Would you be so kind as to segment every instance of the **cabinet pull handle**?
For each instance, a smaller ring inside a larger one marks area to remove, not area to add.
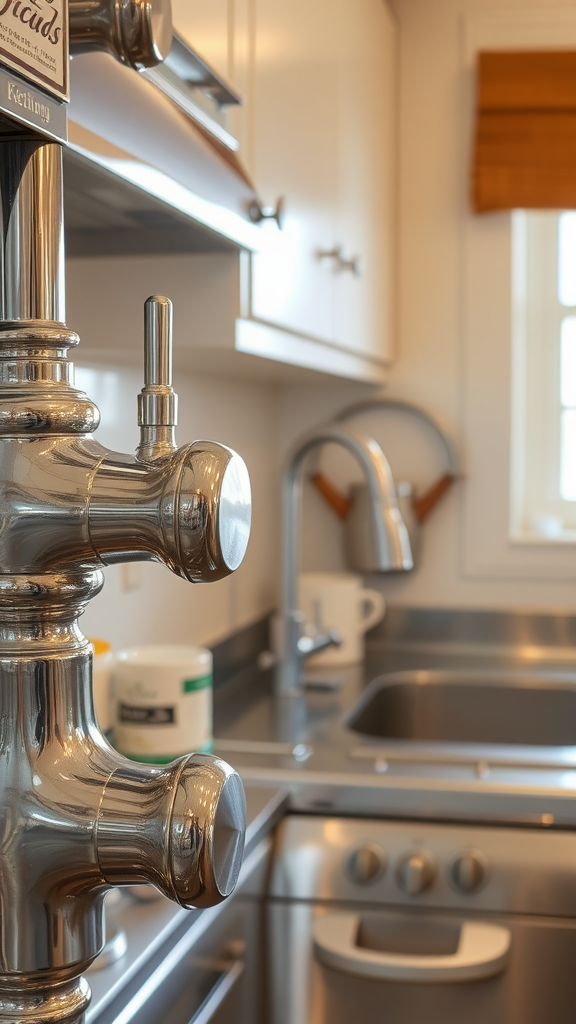
[[[248,215],[251,221],[257,224],[264,220],[274,220],[279,230],[283,229],[283,221],[285,209],[285,200],[282,196],[277,199],[275,207],[262,205],[257,199],[251,200],[247,208]]]
[[[316,255],[317,259],[321,261],[327,259],[334,260],[334,267],[337,272],[345,271],[349,271],[356,277],[361,277],[361,257],[357,255],[349,257],[345,257],[342,245],[337,245],[330,249],[323,250],[321,249],[317,250]]]

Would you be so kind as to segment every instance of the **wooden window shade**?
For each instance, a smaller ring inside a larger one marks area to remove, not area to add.
[[[476,213],[517,208],[557,209],[576,208],[576,51],[550,51],[483,52],[479,54],[475,151],[472,175],[473,206]]]

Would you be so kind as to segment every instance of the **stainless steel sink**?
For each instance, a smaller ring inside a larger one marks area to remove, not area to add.
[[[555,673],[548,675],[508,672],[452,671],[406,671],[380,676],[371,683],[347,717],[346,725],[356,732],[390,741],[413,741],[425,743],[487,744],[558,747],[576,746],[576,673]]]

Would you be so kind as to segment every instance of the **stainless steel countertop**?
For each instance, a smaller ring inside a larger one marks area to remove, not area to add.
[[[536,748],[450,745],[441,759],[424,745],[400,741],[386,742],[350,731],[344,720],[369,681],[381,674],[414,669],[510,670],[564,677],[576,685],[576,650],[561,643],[539,646],[527,637],[514,637],[514,642],[485,643],[466,635],[462,637],[422,637],[416,643],[403,636],[372,642],[365,665],[330,673],[341,677],[341,688],[336,691],[309,690],[301,696],[273,696],[271,674],[255,672],[241,684],[222,689],[215,706],[216,751],[232,763],[250,785],[275,783],[289,788],[291,809],[308,812],[485,822],[571,828],[576,826],[576,747]]]
[[[365,665],[338,671],[342,685],[338,691],[313,690],[297,697],[274,698],[271,674],[247,667],[264,640],[259,623],[253,638],[240,638],[242,671],[217,688],[215,699],[216,751],[238,768],[246,785],[248,817],[245,875],[260,841],[288,810],[319,813],[533,826],[541,828],[576,827],[576,748],[452,748],[441,758],[423,744],[385,742],[350,731],[344,721],[369,682],[380,674],[409,670],[475,669],[561,675],[576,687],[576,617],[391,609],[371,640]],[[160,950],[174,942],[185,927],[192,938],[199,938],[228,904],[203,911],[184,911],[162,897],[151,903],[138,902],[126,891],[119,906],[121,920],[128,933],[128,951],[115,965],[88,973],[93,996],[85,1024],[107,1022],[114,1000],[146,974]],[[506,759],[539,758],[540,765],[505,764]],[[249,660],[246,654],[253,640],[258,644]]]

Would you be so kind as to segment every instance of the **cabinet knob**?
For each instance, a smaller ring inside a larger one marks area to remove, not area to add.
[[[414,851],[413,853],[407,854],[401,859],[397,869],[397,880],[399,885],[408,896],[415,896],[421,894],[430,887],[436,876],[436,865],[430,854],[425,851]]]
[[[472,893],[478,891],[486,881],[487,875],[487,864],[482,854],[474,850],[465,850],[454,859],[450,868],[449,876],[456,888],[465,893]]]
[[[330,249],[323,250],[319,249],[316,253],[317,259],[321,261],[329,259],[334,261],[334,267],[337,272],[347,271],[352,273],[356,277],[361,277],[361,257],[358,255],[347,257],[344,254],[343,246],[338,245]]]
[[[378,845],[374,843],[366,843],[355,848],[349,855],[346,862],[346,872],[351,880],[357,884],[364,885],[375,881],[383,875],[387,866],[387,857],[385,851]]]
[[[262,205],[255,198],[250,202],[247,209],[250,220],[254,223],[259,223],[264,220],[274,220],[279,230],[283,229],[283,221],[285,209],[285,202],[284,197],[279,197],[275,207]]]

